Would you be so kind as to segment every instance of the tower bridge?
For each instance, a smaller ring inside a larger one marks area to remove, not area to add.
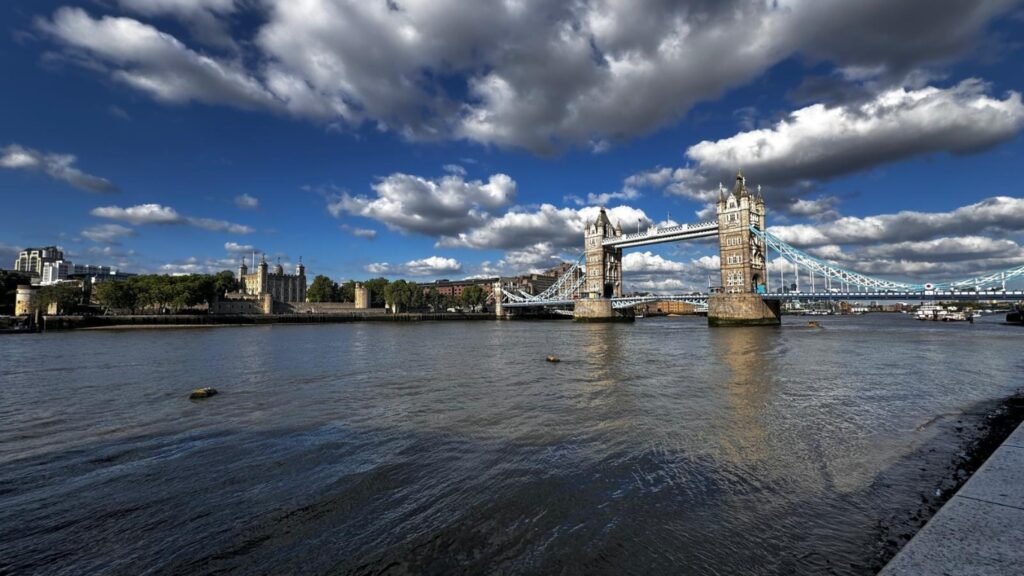
[[[732,191],[720,186],[715,221],[650,228],[626,235],[619,224],[612,224],[603,207],[595,221],[585,223],[583,255],[549,289],[538,295],[533,295],[496,284],[495,293],[499,316],[523,308],[572,309],[573,318],[582,321],[607,321],[632,320],[633,306],[658,299],[688,302],[707,310],[709,325],[774,325],[780,323],[780,302],[784,300],[812,299],[881,300],[992,300],[1015,301],[1024,299],[1024,291],[1007,291],[1005,282],[1024,275],[1024,266],[975,278],[932,284],[917,284],[870,277],[805,253],[767,232],[765,222],[765,204],[759,188],[755,192],[748,189],[743,175],[738,173]],[[718,237],[721,286],[708,294],[640,296],[626,297],[623,292],[622,254],[624,249],[714,237]],[[766,255],[769,247],[793,265],[797,275],[802,269],[812,280],[811,290],[770,294]],[[823,290],[819,291],[813,284],[814,277],[821,277]]]

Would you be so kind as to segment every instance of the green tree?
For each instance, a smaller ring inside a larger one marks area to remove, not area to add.
[[[66,314],[74,311],[81,304],[83,296],[83,291],[79,286],[67,283],[62,283],[49,286],[45,286],[40,289],[38,293],[36,302],[37,307],[47,312],[52,304],[56,304],[56,314]]]
[[[400,312],[408,308],[411,300],[411,292],[409,284],[404,280],[400,279],[393,282],[384,287],[384,291],[385,305],[393,308],[396,312]]]
[[[439,308],[442,303],[440,294],[435,286],[431,286],[427,293],[425,297],[426,304],[430,306],[431,310],[435,312],[439,311]]]
[[[99,304],[103,306],[110,311],[126,310],[134,313],[138,304],[138,296],[130,281],[106,281],[96,285],[93,290],[93,294]]]
[[[408,300],[407,304],[409,309],[414,310],[418,310],[424,308],[426,301],[423,288],[414,282],[409,282],[407,286],[408,294]]]
[[[473,309],[484,304],[488,295],[481,286],[474,284],[463,289],[461,296],[461,302],[466,306]]]
[[[380,277],[365,281],[364,284],[370,291],[371,295],[371,307],[378,308],[386,306],[384,292],[385,288],[389,285],[389,281],[386,278]]]
[[[307,290],[307,300],[310,302],[332,302],[337,300],[337,284],[328,277],[323,275],[317,275]]]
[[[349,280],[338,286],[338,302],[355,302],[355,281]]]
[[[214,289],[217,297],[222,297],[227,293],[237,291],[239,288],[239,280],[235,278],[234,272],[224,270],[215,275],[214,280]]]

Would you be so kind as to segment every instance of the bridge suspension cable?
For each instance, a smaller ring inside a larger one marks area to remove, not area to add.
[[[962,280],[930,284],[921,284],[902,282],[876,278],[847,269],[833,263],[810,255],[792,246],[766,231],[751,227],[751,233],[764,240],[767,246],[775,250],[786,260],[807,270],[846,284],[862,287],[871,290],[889,290],[913,292],[919,292],[927,290],[949,290],[967,288],[983,289],[993,287],[1005,288],[1005,281],[1024,275],[1024,265],[1004,271]]]

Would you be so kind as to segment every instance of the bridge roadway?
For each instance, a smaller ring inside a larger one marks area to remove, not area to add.
[[[897,291],[861,292],[796,292],[765,294],[764,299],[792,300],[831,300],[914,301],[995,301],[1012,302],[1024,300],[1024,290],[991,292],[955,291],[933,291],[919,292]],[[709,294],[688,294],[686,295],[655,295],[632,297],[612,298],[614,308],[623,308],[646,302],[663,301],[673,301],[688,302],[699,305],[706,304]],[[577,299],[561,298],[560,299],[511,302],[502,305],[507,308],[522,308],[552,306],[566,306],[573,305]]]
[[[695,224],[684,224],[665,227],[651,226],[645,231],[608,238],[602,242],[603,247],[618,248],[630,248],[676,241],[718,236],[719,226],[717,221],[708,221]]]

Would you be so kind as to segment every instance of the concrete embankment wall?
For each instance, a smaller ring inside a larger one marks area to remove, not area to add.
[[[313,314],[239,315],[222,314],[214,315],[132,315],[110,316],[48,316],[43,318],[44,330],[64,330],[90,328],[146,326],[156,327],[163,326],[261,325],[365,322],[370,321],[397,322],[473,320],[495,320],[494,313],[416,313],[386,314],[380,309],[371,309],[349,314]]]

